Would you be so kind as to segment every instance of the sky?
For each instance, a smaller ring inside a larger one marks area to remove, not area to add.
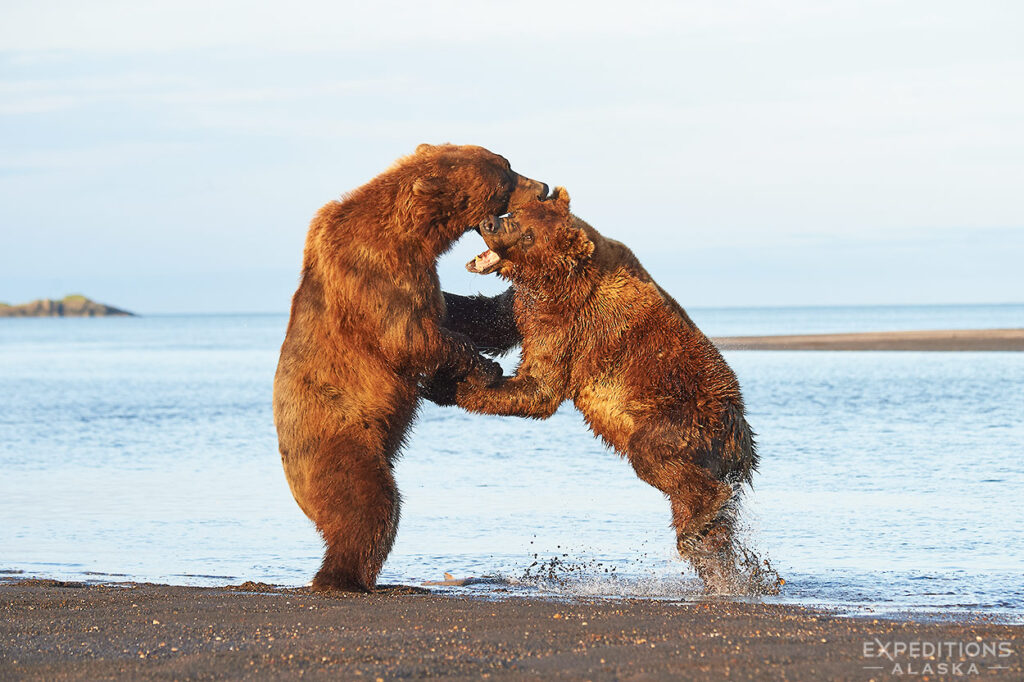
[[[686,307],[1022,302],[1024,289],[1024,5],[1018,2],[868,1],[704,2],[321,2],[73,2],[38,0],[0,5],[0,300],[13,303],[76,292],[141,313],[285,312],[297,283],[305,231],[317,208],[369,180],[421,142],[479,144],[505,156],[524,175],[569,188],[573,210],[607,236],[627,242],[658,281]],[[471,232],[442,260],[439,271],[446,290],[500,292],[501,280],[467,274],[462,265],[485,245]]]

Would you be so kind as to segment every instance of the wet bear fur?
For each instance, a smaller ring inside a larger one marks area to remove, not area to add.
[[[515,285],[514,315],[523,340],[521,361],[514,376],[491,386],[462,382],[455,391],[455,403],[469,411],[546,419],[566,400],[572,400],[596,435],[629,460],[638,477],[668,496],[679,553],[693,563],[709,591],[727,591],[734,573],[733,508],[742,483],[749,483],[758,461],[753,435],[745,417],[738,379],[711,341],[697,328],[680,305],[654,282],[631,251],[619,242],[608,239],[570,213],[568,192],[559,187],[548,201],[531,201],[505,217],[488,217],[479,228],[491,251],[468,263],[468,270],[482,274],[495,272]]]
[[[440,375],[483,387],[500,375],[500,367],[478,355],[467,333],[480,332],[482,345],[503,349],[518,342],[514,324],[494,322],[495,315],[509,317],[512,293],[490,299],[442,295],[435,262],[464,232],[486,216],[505,212],[511,204],[546,194],[547,186],[514,173],[505,158],[476,146],[420,145],[414,154],[402,158],[365,185],[322,207],[311,222],[305,244],[301,281],[292,301],[291,314],[274,382],[273,406],[282,463],[293,497],[321,534],[326,546],[323,562],[312,583],[315,590],[371,591],[395,537],[401,505],[392,470],[419,402],[418,384]]]

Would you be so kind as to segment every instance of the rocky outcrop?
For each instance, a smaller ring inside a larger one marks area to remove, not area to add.
[[[0,317],[89,317],[112,316],[134,316],[133,313],[93,301],[81,295],[70,295],[60,300],[48,299],[42,299],[19,305],[8,305],[0,302]]]

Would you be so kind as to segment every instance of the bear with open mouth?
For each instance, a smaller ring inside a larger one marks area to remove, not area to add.
[[[601,236],[595,229],[570,213],[568,192],[558,187],[550,198],[530,200],[507,215],[486,217],[478,227],[489,249],[467,264],[467,270],[479,274],[496,273],[515,284],[514,318],[522,336],[522,358],[515,374],[490,387],[463,382],[455,389],[454,401],[462,408],[476,412],[543,419],[552,415],[563,401],[572,400],[594,432],[630,462],[639,478],[668,495],[679,553],[693,564],[709,592],[733,590],[737,557],[733,534],[735,504],[743,483],[749,483],[758,463],[753,434],[746,420],[738,379],[715,347],[673,298],[657,285],[626,246]]]

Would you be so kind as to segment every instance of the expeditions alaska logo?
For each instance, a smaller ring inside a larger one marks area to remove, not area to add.
[[[872,664],[862,666],[866,670],[877,670],[886,672],[892,675],[964,677],[1010,669],[1009,658],[1015,654],[1011,641],[1000,640],[987,642],[978,636],[975,641],[965,642],[961,641],[881,640],[874,638],[863,643],[862,650],[863,657],[870,660]]]

